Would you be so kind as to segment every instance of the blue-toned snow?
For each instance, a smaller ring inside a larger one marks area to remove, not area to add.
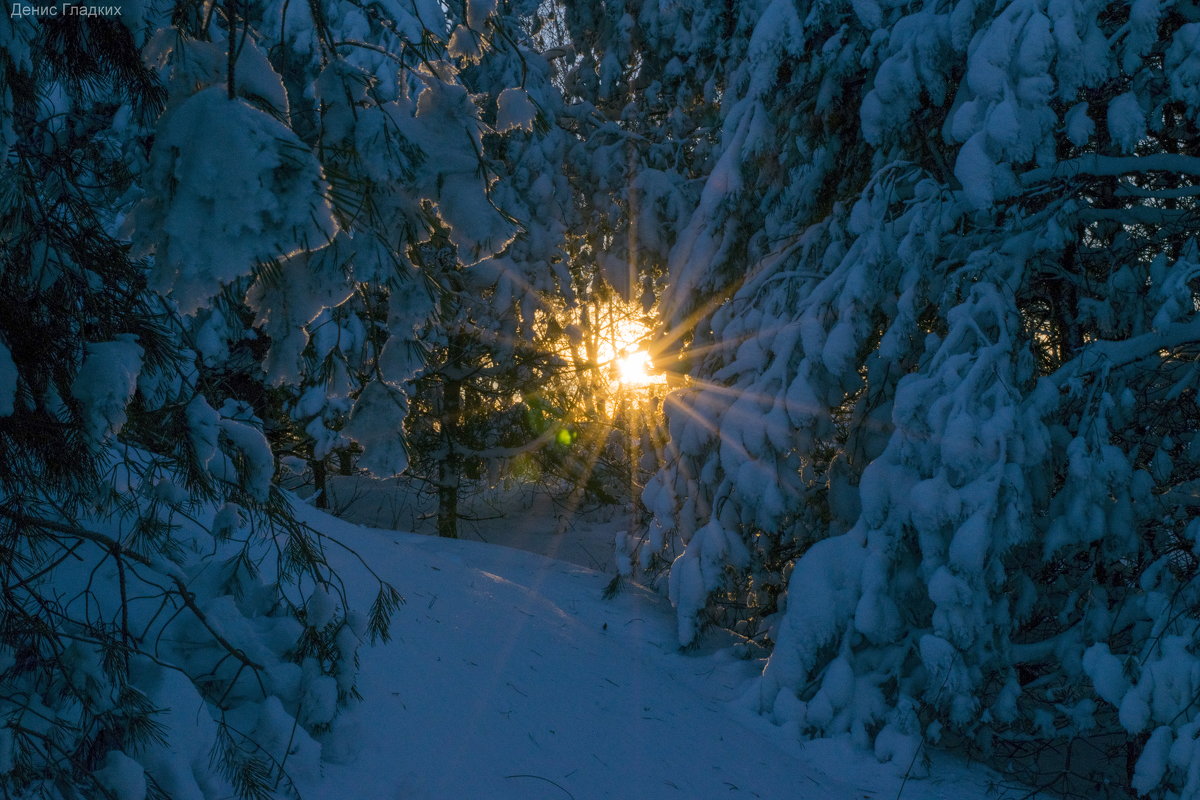
[[[719,644],[686,655],[678,649],[674,617],[665,598],[630,584],[612,601],[600,596],[611,576],[562,561],[498,545],[362,528],[303,506],[298,511],[313,526],[342,540],[403,593],[408,603],[396,613],[390,643],[361,650],[360,690],[366,701],[344,714],[324,753],[341,763],[324,764],[321,776],[300,777],[300,790],[308,800],[453,800],[628,799],[787,798],[791,800],[982,800],[995,797],[995,775],[935,753],[930,778],[903,780],[903,766],[878,763],[874,756],[840,741],[800,743],[740,701],[762,664]],[[373,581],[358,578],[364,569],[337,548],[331,555],[362,609],[369,603]],[[553,526],[553,521],[533,519],[521,524]]]

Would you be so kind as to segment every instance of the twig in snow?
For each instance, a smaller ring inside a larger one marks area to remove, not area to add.
[[[569,797],[575,800],[574,796],[572,793],[556,782],[542,776],[530,774],[516,774],[505,776],[506,779],[521,778],[537,779],[549,783],[562,791]]]

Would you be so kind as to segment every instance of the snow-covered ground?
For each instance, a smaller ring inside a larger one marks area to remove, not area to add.
[[[367,529],[303,506],[298,511],[308,523],[340,539],[403,593],[407,601],[395,617],[391,642],[361,650],[360,691],[366,700],[343,715],[325,751],[339,760],[317,772],[299,769],[298,786],[308,800],[357,798],[410,800],[665,798],[789,798],[793,800],[972,800],[995,797],[994,775],[935,754],[930,778],[903,781],[904,767],[883,763],[843,742],[799,743],[738,701],[760,664],[723,647],[682,654],[677,647],[671,609],[664,599],[637,586],[628,586],[612,601],[600,596],[610,576],[572,563],[493,544]],[[346,552],[331,554],[364,609],[373,581],[354,579],[360,569]]]

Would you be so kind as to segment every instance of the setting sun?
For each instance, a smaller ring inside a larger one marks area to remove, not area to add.
[[[652,383],[661,381],[662,377],[651,374],[652,362],[650,354],[644,350],[636,350],[619,358],[617,362],[617,381],[623,385],[632,386],[645,386]]]

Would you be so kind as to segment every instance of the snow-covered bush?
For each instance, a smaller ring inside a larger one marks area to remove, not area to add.
[[[372,615],[349,611],[337,578],[324,561],[324,544],[316,533],[290,521],[285,498],[278,494],[259,506],[199,499],[182,485],[184,475],[163,459],[125,448],[107,450],[106,489],[113,496],[106,511],[83,515],[65,514],[52,498],[10,497],[2,512],[5,549],[11,560],[3,618],[5,759],[0,778],[7,791],[48,793],[54,785],[77,785],[86,796],[161,797],[271,796],[290,793],[292,777],[318,768],[322,734],[328,731],[341,706],[354,697],[355,654],[361,641],[386,634],[386,616],[400,598],[385,585]]]

